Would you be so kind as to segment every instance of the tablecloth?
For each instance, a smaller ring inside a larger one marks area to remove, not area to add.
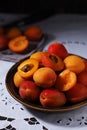
[[[65,112],[59,112],[55,113],[45,112],[34,110],[27,108],[21,104],[11,97],[6,88],[5,79],[8,71],[15,63],[15,62],[3,60],[0,60],[0,106],[0,130],[25,130],[23,129],[30,130],[69,130],[83,130],[87,129],[87,106],[82,107],[77,109]],[[77,54],[87,58],[87,15],[79,15],[75,14],[75,15],[56,14],[56,15],[39,22],[35,24],[40,26],[44,33],[44,34],[48,35],[48,36],[45,42],[45,46],[43,47],[43,51],[47,49],[48,45],[55,41],[61,42],[68,50],[71,53]]]

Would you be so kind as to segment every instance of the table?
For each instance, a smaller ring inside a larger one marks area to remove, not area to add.
[[[29,109],[24,106],[11,97],[6,88],[5,81],[6,75],[8,71],[15,63],[15,61],[10,61],[2,60],[0,56],[0,59],[0,105],[0,130],[25,130],[23,129],[30,130],[69,130],[83,130],[87,129],[87,106],[82,107],[78,109],[66,112],[55,113],[43,112]],[[44,34],[48,35],[48,37],[45,42],[46,42],[44,47],[43,50],[46,50],[49,44],[53,42],[54,41],[58,41],[65,45],[70,53],[78,54],[86,58],[87,58],[87,15],[73,15],[57,14],[53,16],[37,23],[34,23],[39,26],[40,26],[44,33]]]

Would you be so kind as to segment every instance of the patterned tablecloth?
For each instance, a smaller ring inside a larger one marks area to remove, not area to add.
[[[36,130],[66,130],[70,129],[75,130],[83,130],[87,129],[87,106],[82,107],[71,111],[65,112],[60,112],[55,113],[43,112],[29,109],[24,106],[11,97],[6,88],[5,81],[6,75],[9,69],[14,65],[16,61],[10,60],[8,61],[4,56],[4,59],[0,56],[0,103],[0,130]],[[45,40],[40,41],[42,48],[43,46],[43,50],[46,50],[49,44],[53,42],[54,41],[58,41],[65,45],[70,53],[72,53],[77,54],[86,58],[87,58],[87,16],[85,15],[56,15],[49,18],[47,19],[37,23],[36,24],[40,26],[46,36],[47,36]],[[12,55],[10,55],[10,58],[14,56]],[[6,52],[5,54],[7,54],[7,49]],[[0,54],[1,56],[1,51]]]

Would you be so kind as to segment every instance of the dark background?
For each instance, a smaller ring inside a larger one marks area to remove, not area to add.
[[[41,19],[43,17],[44,18],[57,13],[57,14],[62,13],[71,14],[75,13],[76,14],[87,14],[87,0],[14,0],[16,1],[12,0],[11,1],[9,0],[4,0],[0,1],[0,13],[8,13],[23,14],[34,14],[33,16],[38,18]]]
[[[45,12],[45,13],[50,11],[56,13],[87,13],[87,0],[10,0],[12,1],[8,0],[1,0],[0,3],[0,12],[15,13],[25,13],[23,14],[27,13],[28,14],[32,12],[39,12],[37,13]]]

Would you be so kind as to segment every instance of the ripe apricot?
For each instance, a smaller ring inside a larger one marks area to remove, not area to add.
[[[9,49],[13,51],[13,52],[20,53],[24,51],[28,48],[29,44],[29,43],[28,39],[24,36],[18,36],[20,37],[16,37],[15,39],[10,40],[10,42],[8,44]]]
[[[13,77],[13,81],[16,87],[19,88],[23,81],[25,81],[25,79],[20,76],[18,72],[16,72]]]
[[[44,52],[38,52],[40,51],[36,52],[32,54],[31,54],[30,58],[33,58],[37,60],[41,63],[42,55]]]
[[[36,85],[40,86],[42,88],[49,88],[53,86],[55,84],[57,76],[54,70],[48,67],[43,67],[41,68],[40,68],[35,72],[33,76],[33,80],[35,81]]]
[[[40,102],[43,107],[48,108],[52,108],[60,106],[63,106],[66,102],[66,98],[64,93],[59,91],[58,90],[54,88],[49,88],[51,89],[46,89],[42,90],[42,92],[40,94]]]
[[[36,85],[33,81],[28,80],[24,81],[20,86],[19,89],[19,94],[22,99],[25,99],[31,102],[35,102],[38,101],[40,93],[40,88],[37,86]]]
[[[13,39],[17,37],[22,35],[22,34],[21,30],[17,27],[13,27],[9,29],[8,30],[6,33],[6,34],[9,39]]]
[[[60,73],[57,78],[56,87],[58,90],[63,91],[67,91],[73,87],[76,83],[77,81],[77,77],[75,73],[67,69],[66,69]]]
[[[51,53],[52,53],[63,59],[68,56],[68,52],[64,45],[58,42],[54,42],[48,46],[48,52]]]
[[[76,73],[77,74],[84,70],[85,69],[85,65],[84,60],[80,57],[76,55],[70,55],[68,56],[64,59],[65,67],[70,70]]]
[[[66,91],[66,97],[69,102],[73,103],[77,103],[82,101],[86,99],[87,99],[87,87],[84,85],[80,83],[77,83],[75,86],[70,89],[71,90]]]
[[[87,86],[87,71],[81,71],[83,72],[79,73],[78,78],[77,77],[78,82],[82,83],[82,84]]]
[[[63,69],[64,67],[64,63],[61,58],[53,54],[48,53],[46,52],[45,54],[45,51],[42,55],[42,63],[44,66],[52,68],[54,71],[59,71]]]
[[[18,71],[19,75],[26,79],[27,79],[33,76],[34,72],[38,69],[39,65],[39,62],[36,60],[31,58],[31,59],[24,60],[18,67]]]
[[[28,38],[33,41],[37,41],[40,40],[43,34],[41,29],[39,29],[41,28],[35,25],[32,25],[28,27],[24,30],[24,35],[28,37],[26,38]]]

